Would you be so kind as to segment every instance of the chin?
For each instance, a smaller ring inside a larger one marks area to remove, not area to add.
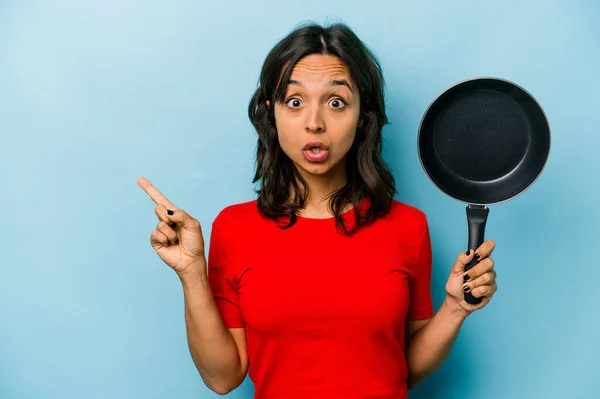
[[[314,175],[324,175],[328,173],[328,172],[332,169],[327,166],[329,165],[309,165],[305,167],[302,168],[308,173]]]
[[[318,175],[322,176],[332,172],[333,166],[328,162],[316,163],[312,163],[304,160],[303,162],[296,165],[298,166],[307,173],[313,175]]]

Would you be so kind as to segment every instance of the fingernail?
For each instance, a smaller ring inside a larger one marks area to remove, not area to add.
[[[463,276],[465,282],[469,280],[470,278],[471,277],[467,274],[465,274],[464,277]]]
[[[470,249],[466,252],[466,256],[469,256],[471,251]]]
[[[168,215],[172,215],[175,213],[171,210],[167,210]]]
[[[170,226],[172,227],[170,228],[175,228],[176,226],[176,222],[173,222]]]
[[[470,289],[468,285],[467,285],[463,286],[464,293],[465,292],[469,292]]]
[[[474,257],[477,261],[478,260],[480,259],[480,255],[476,253]]]

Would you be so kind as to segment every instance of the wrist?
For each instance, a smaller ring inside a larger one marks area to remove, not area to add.
[[[200,260],[192,264],[187,267],[182,271],[177,273],[178,276],[184,288],[194,288],[200,286],[208,285],[208,277],[206,271],[206,263],[204,260]]]
[[[457,301],[457,300],[447,295],[444,300],[442,306],[447,312],[450,316],[457,319],[461,321],[465,320],[470,313],[462,307]]]

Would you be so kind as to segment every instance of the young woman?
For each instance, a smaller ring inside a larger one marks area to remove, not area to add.
[[[396,192],[394,180],[382,158],[382,129],[386,122],[383,79],[378,61],[348,27],[338,24],[326,28],[314,24],[299,28],[278,43],[267,56],[260,77],[260,84],[249,104],[249,116],[258,134],[256,180],[259,184],[257,200],[227,206],[213,222],[207,263],[202,232],[198,221],[171,203],[143,177],[137,182],[157,204],[155,210],[159,222],[150,242],[162,260],[176,271],[183,285],[188,342],[191,355],[206,386],[222,395],[240,386],[248,373],[255,386],[255,398],[333,399],[406,398],[407,390],[419,384],[446,359],[465,317],[488,304],[497,288],[491,256],[495,243],[487,240],[475,253],[458,254],[446,285],[446,299],[434,315],[430,293],[432,257],[427,219],[421,211],[393,198]],[[465,290],[484,300],[478,305],[470,305],[463,300]],[[464,268],[475,256],[482,261],[466,274]]]

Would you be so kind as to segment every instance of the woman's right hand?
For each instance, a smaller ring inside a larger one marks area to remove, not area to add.
[[[156,204],[155,212],[159,220],[158,225],[151,235],[151,244],[161,259],[168,265],[173,268],[180,277],[193,273],[200,273],[206,276],[206,266],[203,235],[199,221],[193,218],[184,211],[177,208],[157,189],[146,178],[140,177],[137,182]],[[167,211],[172,211],[172,215]]]

